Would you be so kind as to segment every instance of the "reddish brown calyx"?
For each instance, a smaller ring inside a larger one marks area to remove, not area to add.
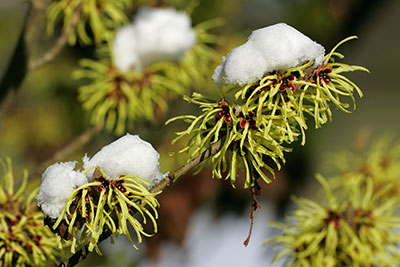
[[[373,212],[370,210],[364,211],[359,209],[355,209],[357,210],[354,210],[354,219],[355,223],[359,226],[363,225],[366,226],[372,226],[374,225],[373,216]]]
[[[327,225],[330,225],[328,224],[333,223],[336,229],[340,226],[340,222],[343,218],[343,215],[334,211],[330,210],[328,212],[328,217],[324,220]]]
[[[279,71],[274,71],[270,73],[272,74],[276,74],[277,76],[276,78],[268,80],[273,83],[271,84],[274,86],[275,86],[279,84],[279,89],[281,92],[287,90],[285,89],[290,89],[291,91],[295,91],[296,88],[292,82],[294,81],[296,77],[298,77],[297,73],[293,74],[291,73],[283,75],[281,75]]]
[[[216,117],[219,119],[224,118],[224,119],[226,123],[230,123],[232,120],[232,118],[230,114],[229,105],[227,101],[223,98],[218,102],[217,108],[220,108],[221,110],[217,112]]]
[[[238,116],[241,119],[239,124],[241,128],[245,128],[248,123],[249,127],[253,127],[255,124],[255,120],[253,119],[255,115],[253,111],[252,113],[251,111],[246,115],[244,115],[241,111]]]
[[[288,74],[290,75],[283,75],[281,78],[281,84],[279,88],[280,91],[286,91],[284,90],[289,89],[293,92],[295,91],[295,87],[292,82],[295,78],[293,74]]]
[[[152,84],[152,77],[153,73],[150,71],[144,71],[143,73],[143,77],[140,83],[141,85],[141,87],[150,88]]]
[[[112,186],[121,192],[124,193],[127,191],[123,184],[124,182],[124,180],[113,180],[112,182]]]
[[[331,79],[330,79],[329,75],[332,71],[332,69],[331,67],[321,66],[320,68],[315,71],[314,77],[314,81],[317,81],[318,76],[319,78],[319,83],[321,86],[323,82],[326,84],[330,83]]]
[[[97,186],[97,190],[101,192],[101,191],[106,190],[107,190],[108,187],[110,183],[110,181],[102,177],[98,178],[97,181],[101,183],[101,184]]]

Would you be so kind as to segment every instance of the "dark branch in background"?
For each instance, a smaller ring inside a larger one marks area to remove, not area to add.
[[[153,193],[159,192],[165,190],[169,186],[177,181],[180,177],[184,175],[197,166],[202,162],[211,156],[216,154],[219,150],[221,145],[221,141],[217,141],[219,142],[213,144],[210,148],[205,151],[200,155],[173,172],[170,172],[167,177],[157,184],[153,188],[149,191]],[[59,266],[74,266],[85,259],[88,253],[88,245],[87,245],[81,249],[71,256],[66,263],[62,262]],[[107,227],[102,234],[100,238],[98,243],[100,243],[106,239],[111,236],[112,233]]]
[[[54,156],[41,163],[32,174],[32,177],[36,176],[41,175],[46,168],[50,165],[55,162],[64,160],[67,157],[82,147],[90,141],[95,136],[102,130],[102,126],[94,126],[90,128],[89,128],[84,132],[60,150],[55,153]]]
[[[17,45],[6,70],[0,83],[0,123],[6,113],[8,105],[12,100],[14,93],[19,87],[28,73],[37,69],[52,61],[61,51],[64,48],[68,41],[69,37],[75,29],[81,15],[81,9],[77,8],[72,18],[71,24],[68,27],[58,39],[51,49],[41,57],[33,61],[28,59],[28,55],[26,47],[26,42],[25,38],[27,26],[32,9],[32,4],[27,1],[27,9],[24,20],[23,26]]]
[[[29,20],[29,16],[32,6],[28,3],[21,32],[17,43],[16,47],[7,67],[0,83],[0,102],[1,104],[5,98],[9,102],[12,95],[11,91],[15,90],[19,87],[27,73],[27,54],[25,45],[25,41],[26,25]],[[2,109],[2,113],[5,113],[4,107]]]

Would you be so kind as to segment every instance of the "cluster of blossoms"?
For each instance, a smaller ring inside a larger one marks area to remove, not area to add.
[[[76,28],[69,36],[69,42],[71,45],[75,44],[77,40],[87,45],[92,43],[94,38],[95,43],[98,43],[109,40],[113,36],[115,29],[129,21],[124,12],[124,10],[132,4],[132,0],[120,0],[116,1],[112,0],[94,0],[90,1],[82,0],[55,0],[50,6],[47,11],[48,16],[47,29],[48,33],[52,34],[56,24],[61,18],[63,21],[63,30],[66,31],[70,27]],[[87,25],[90,25],[90,31],[87,30]]]
[[[332,178],[331,183],[333,188],[340,186],[349,188],[356,187],[365,187],[365,182],[367,178],[373,180],[374,192],[377,192],[384,188],[389,184],[391,184],[390,190],[386,191],[383,197],[399,197],[400,179],[400,142],[393,142],[391,136],[384,136],[384,137],[377,139],[370,147],[367,153],[356,153],[349,151],[344,151],[341,153],[337,153],[332,159],[332,164],[335,170],[340,173],[338,176]]]
[[[361,90],[341,73],[359,70],[368,71],[364,68],[335,62],[335,58],[344,58],[336,50],[342,43],[356,37],[347,38],[334,47],[331,52],[324,56],[325,49],[320,45],[288,25],[280,23],[253,32],[245,44],[232,50],[216,69],[213,78],[217,85],[222,86],[221,91],[222,98],[217,100],[195,93],[192,98],[184,98],[189,102],[197,104],[203,111],[199,116],[182,116],[169,120],[183,119],[191,125],[186,130],[178,133],[176,140],[188,135],[192,136],[187,147],[182,151],[189,151],[194,158],[216,143],[220,143],[220,151],[210,158],[214,177],[230,179],[233,186],[236,180],[238,166],[246,171],[245,187],[254,186],[258,176],[268,183],[272,182],[265,170],[274,175],[274,169],[279,168],[284,161],[284,152],[291,150],[283,146],[301,138],[303,146],[305,142],[306,118],[310,115],[314,120],[316,128],[330,120],[332,113],[330,103],[346,112],[350,112],[348,103],[342,101],[342,97],[349,97],[354,102],[354,92],[362,96]]]
[[[119,29],[112,43],[105,47],[99,48],[98,60],[84,59],[80,61],[80,68],[73,72],[74,79],[90,79],[89,83],[79,88],[79,99],[82,103],[84,109],[91,113],[91,120],[93,124],[104,125],[107,130],[114,130],[116,134],[120,135],[125,132],[127,125],[131,126],[138,118],[153,119],[156,112],[163,113],[167,110],[169,100],[184,93],[187,88],[193,87],[198,88],[205,84],[205,78],[209,73],[209,65],[217,54],[206,44],[215,43],[217,38],[208,32],[209,29],[218,25],[218,20],[207,21],[192,28],[190,18],[186,13],[170,8],[152,8],[142,7],[138,11],[133,22]]]
[[[353,165],[353,171],[344,172],[328,181],[336,184],[335,191],[321,175],[316,175],[323,188],[328,203],[324,205],[305,198],[294,198],[295,202],[298,206],[287,219],[287,224],[276,223],[272,224],[281,230],[282,234],[271,239],[266,243],[275,243],[275,247],[279,250],[274,259],[284,258],[287,266],[398,266],[400,262],[400,253],[398,249],[400,242],[400,234],[398,230],[400,223],[400,217],[396,214],[399,203],[399,196],[392,193],[397,190],[399,175],[398,167],[394,172],[385,170],[381,173],[359,173],[358,164],[354,164],[353,157],[348,159],[346,166]],[[398,165],[400,162],[398,157],[399,145],[386,151],[376,149],[382,149],[382,144],[387,142],[382,138],[367,157],[369,166],[382,165],[382,157],[375,157],[379,154],[383,155],[387,153],[397,156],[391,164]],[[342,168],[345,161],[341,161],[338,167]],[[342,182],[342,186],[337,186],[339,178]],[[351,181],[353,184],[343,182],[344,180]],[[383,186],[381,178],[387,182]]]
[[[73,254],[77,248],[88,245],[89,252],[95,250],[100,254],[97,245],[103,233],[116,236],[124,233],[135,247],[135,243],[129,232],[128,225],[130,224],[135,232],[138,242],[142,242],[142,235],[151,236],[144,231],[142,223],[146,224],[148,218],[152,222],[155,232],[157,232],[157,210],[158,202],[155,198],[156,193],[150,193],[148,189],[161,181],[167,175],[160,172],[159,155],[149,143],[142,140],[137,136],[128,134],[104,147],[91,158],[84,156],[83,161],[84,171],[74,170],[76,162],[56,163],[47,168],[42,177],[42,181],[37,199],[38,203],[46,217],[47,224],[64,239],[68,241]],[[140,214],[143,222],[136,218],[135,214]]]
[[[33,190],[29,196],[24,195],[27,186],[28,174],[25,169],[22,184],[17,191],[14,191],[14,176],[10,159],[8,158],[4,161],[0,159],[0,164],[3,170],[0,182],[0,266],[43,266],[57,261],[62,255],[62,250],[58,239],[48,228],[43,225],[43,214],[36,206],[33,200],[37,190]]]

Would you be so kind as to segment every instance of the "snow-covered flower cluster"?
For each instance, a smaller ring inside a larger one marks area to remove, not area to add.
[[[150,188],[162,180],[166,176],[160,172],[159,154],[150,143],[144,141],[137,135],[128,134],[105,146],[90,159],[86,154],[83,158],[83,165],[84,169],[90,169],[94,167],[98,167],[102,169],[107,176],[106,178],[112,180],[118,179],[122,176],[136,176],[148,182]],[[75,170],[76,161],[72,162],[67,162],[55,163],[47,168],[43,174],[37,201],[46,217],[47,216],[54,219],[58,218],[72,192],[77,188],[85,184],[93,181],[93,169],[89,171]]]
[[[324,60],[325,48],[294,28],[284,23],[279,23],[274,25],[253,31],[245,44],[235,48],[225,57],[223,57],[223,62],[216,69],[212,78],[217,85],[223,84],[232,84],[242,86],[261,79],[264,74],[277,70],[281,70],[296,67],[310,61],[314,61],[314,67],[320,66]]]
[[[114,235],[126,234],[134,246],[134,242],[131,238],[127,226],[128,221],[136,231],[138,242],[141,242],[141,235],[149,236],[144,231],[142,224],[134,215],[138,212],[142,215],[143,223],[146,223],[146,217],[150,219],[154,227],[154,231],[158,230],[156,224],[158,202],[155,198],[156,193],[150,193],[149,189],[160,181],[167,175],[160,172],[159,155],[150,143],[141,140],[139,136],[127,134],[125,136],[104,147],[90,159],[86,154],[83,159],[84,171],[74,170],[76,162],[55,163],[44,172],[37,200],[45,216],[49,218],[50,226],[54,229],[65,239],[72,239],[71,251],[75,249],[78,244],[89,243],[89,250],[97,249],[97,243],[106,226]],[[144,203],[148,205],[154,214],[144,207]],[[113,213],[117,219],[113,219]]]
[[[114,62],[117,68],[122,72],[127,71],[133,67],[140,71],[153,63],[161,61],[177,61],[182,59],[187,51],[191,49],[196,43],[196,32],[191,26],[191,19],[186,13],[178,11],[172,8],[164,8],[166,9],[142,7],[138,11],[132,24],[122,27],[118,32],[114,40],[113,49]]]
[[[336,50],[341,44],[356,37],[347,38],[334,47],[331,52],[324,56],[325,49],[320,45],[288,25],[280,23],[253,32],[246,43],[232,50],[215,70],[213,78],[217,85],[222,86],[221,91],[222,99],[212,99],[195,92],[192,98],[186,97],[186,100],[200,106],[202,113],[198,116],[180,116],[171,120],[182,119],[191,124],[187,130],[178,133],[176,140],[187,135],[193,135],[184,151],[190,151],[192,157],[198,156],[213,145],[219,144],[219,151],[210,158],[214,177],[229,179],[234,186],[238,168],[245,170],[246,176],[244,187],[256,187],[258,178],[270,183],[276,169],[280,169],[285,160],[284,153],[292,150],[284,146],[301,139],[304,146],[306,138],[305,131],[308,127],[307,116],[313,117],[317,129],[330,120],[332,115],[330,102],[345,112],[351,112],[349,102],[342,99],[348,97],[355,104],[355,93],[362,97],[361,89],[341,73],[360,70],[369,71],[365,68],[336,62],[335,58],[344,58]]]
[[[133,22],[119,29],[114,38],[109,44],[98,48],[97,59],[84,59],[80,61],[80,68],[73,72],[73,78],[78,79],[84,79],[86,83],[79,88],[79,97],[84,109],[91,113],[91,123],[102,126],[107,130],[113,131],[118,135],[125,133],[128,126],[132,127],[139,119],[153,120],[156,114],[161,115],[167,111],[169,100],[181,95],[190,88],[202,88],[209,86],[211,71],[209,67],[218,58],[217,53],[209,46],[217,43],[218,37],[209,31],[221,23],[217,20],[210,20],[192,27],[190,16],[183,12],[170,8],[155,8],[143,7],[138,9]]]

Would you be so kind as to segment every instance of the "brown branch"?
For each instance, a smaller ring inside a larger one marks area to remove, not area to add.
[[[60,150],[55,153],[54,156],[48,159],[39,165],[39,166],[32,174],[32,176],[36,176],[41,174],[48,166],[55,162],[60,161],[64,159],[86,144],[103,129],[102,128],[101,126],[94,126],[90,128],[89,128],[79,136],[77,137],[71,142]]]
[[[153,188],[149,191],[153,193],[158,192],[165,190],[169,186],[177,181],[180,177],[184,175],[197,166],[206,159],[215,154],[219,151],[221,145],[221,141],[217,141],[219,142],[213,144],[210,148],[205,151],[200,155],[173,172],[170,172],[167,177],[153,187]],[[88,245],[87,245],[81,249],[74,254],[69,258],[67,263],[62,262],[59,266],[74,266],[85,259],[88,253]],[[103,232],[100,238],[98,243],[100,243],[106,239],[111,236],[112,232],[108,230]]]
[[[61,51],[64,48],[68,41],[70,36],[74,31],[80,19],[81,15],[81,9],[79,6],[73,15],[70,25],[64,30],[62,35],[58,38],[56,42],[50,50],[46,52],[43,56],[33,61],[29,62],[28,69],[28,71],[33,71],[52,61]]]
[[[177,181],[180,177],[184,175],[192,169],[199,165],[200,163],[209,157],[216,154],[219,150],[221,145],[221,141],[217,141],[219,142],[214,143],[209,149],[205,151],[200,155],[173,172],[170,172],[166,178],[151,188],[150,193],[154,193],[165,190],[166,188]]]
[[[243,243],[246,247],[248,246],[252,232],[253,227],[254,223],[254,213],[260,206],[258,203],[255,196],[260,194],[260,187],[258,184],[256,179],[255,184],[255,185],[251,187],[252,201],[251,209],[248,215],[251,221],[249,231],[248,237],[246,239]]]

